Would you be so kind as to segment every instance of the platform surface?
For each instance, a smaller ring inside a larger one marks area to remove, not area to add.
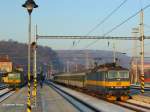
[[[56,92],[53,89],[46,85],[44,85],[43,88],[38,87],[37,100],[36,106],[34,105],[32,105],[32,111],[33,112],[78,112],[78,110],[71,104]],[[4,101],[1,103],[0,104],[0,112],[26,112],[26,108],[27,94],[27,87],[24,87]],[[31,98],[32,100],[32,104],[33,104],[33,98]]]
[[[51,88],[49,86],[43,85],[45,86],[41,89],[40,94],[41,94],[40,97],[41,95],[42,108],[43,112],[78,112],[72,105],[61,96]]]
[[[27,92],[27,88],[25,87],[15,92],[15,94],[14,94],[7,99],[0,103],[0,112],[25,112],[26,108],[26,103],[27,97],[26,99]]]
[[[130,110],[126,108],[124,108],[118,105],[116,105],[112,103],[110,103],[106,101],[99,99],[96,98],[92,96],[76,91],[69,88],[67,88],[63,86],[56,84],[54,85],[61,89],[70,94],[73,96],[74,96],[82,101],[87,103],[88,104],[89,104],[94,107],[103,112],[136,112],[131,110]],[[55,84],[53,83],[51,82],[51,84]]]

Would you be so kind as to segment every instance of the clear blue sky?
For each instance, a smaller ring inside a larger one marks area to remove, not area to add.
[[[32,20],[33,32],[34,30],[34,24],[38,24],[39,33],[43,35],[86,35],[89,30],[90,30],[97,24],[115,8],[124,0],[35,0],[39,7],[39,8],[34,10],[32,14]],[[26,0],[2,0],[0,4],[0,40],[6,40],[11,39],[16,40],[23,43],[27,42],[27,31],[28,16],[26,10],[21,6]],[[128,0],[115,14],[100,27],[94,31],[91,35],[102,35],[109,30],[114,26],[118,24],[146,5],[150,4],[150,0],[139,0]],[[108,35],[115,36],[131,36],[131,29],[139,24],[139,17],[137,16],[113,32]],[[72,44],[72,39],[71,41],[57,40],[42,40],[38,44],[49,46],[55,49],[67,49],[71,48]],[[127,49],[132,47],[131,45],[132,43],[128,41],[116,41],[116,45],[119,51],[125,51]],[[112,48],[107,46],[107,41],[100,41],[87,49],[98,49],[111,50]],[[93,41],[87,41],[83,40],[75,47],[72,49],[81,49],[85,47],[89,43]],[[150,25],[150,7],[145,12],[145,24]],[[145,34],[150,36],[150,28],[145,27]],[[150,46],[146,46],[147,53]],[[145,42],[150,44],[150,41]],[[129,49],[128,53],[132,52]],[[112,43],[112,41],[109,42]]]

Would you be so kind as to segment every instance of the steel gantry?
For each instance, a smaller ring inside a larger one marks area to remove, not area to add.
[[[61,40],[65,39],[69,39],[67,40],[72,39],[76,39],[80,40],[85,39],[89,40],[87,39],[92,40],[99,40],[103,39],[110,40],[139,40],[141,43],[141,54],[140,52],[141,58],[141,66],[142,64],[141,71],[141,75],[142,73],[141,77],[142,81],[141,79],[141,93],[144,93],[144,40],[146,39],[150,39],[150,36],[144,36],[143,29],[142,31],[143,25],[142,27],[143,23],[141,21],[141,25],[140,29],[141,29],[140,35],[141,33],[140,37],[125,37],[117,36],[119,37],[115,36],[114,37],[112,36],[74,36],[68,35],[64,36],[66,35],[62,36],[53,35],[49,36],[39,35],[36,33],[36,42],[37,44],[37,40],[40,39],[63,39]]]
[[[141,37],[125,37],[117,36],[119,37],[115,36],[114,37],[112,36],[70,36],[72,35],[68,36],[70,35],[62,36],[55,36],[57,35],[51,36],[53,35],[49,36],[36,35],[36,39],[90,39],[88,40],[100,39],[113,40],[113,39],[120,40],[141,40]],[[150,36],[144,36],[144,39],[150,39]]]

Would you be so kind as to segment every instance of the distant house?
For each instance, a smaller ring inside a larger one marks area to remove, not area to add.
[[[133,83],[140,82],[140,77],[141,73],[140,75],[141,71],[141,63],[139,62],[138,61],[136,65],[136,63],[132,63],[131,70],[131,82]],[[144,72],[145,82],[146,82],[150,83],[150,62],[144,62]]]
[[[0,73],[12,72],[12,62],[8,56],[0,56]]]

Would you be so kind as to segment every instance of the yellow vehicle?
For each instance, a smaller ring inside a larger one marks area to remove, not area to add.
[[[18,87],[16,88],[23,86],[24,85],[26,80],[25,79],[22,72],[12,72],[4,74],[3,78],[2,76],[3,83],[10,85],[8,86],[11,87],[15,88]]]
[[[54,81],[55,81],[62,84],[73,86],[80,88],[82,88],[87,89],[87,90],[92,92],[95,93],[102,95],[108,99],[111,100],[116,100],[118,99],[125,100],[129,98],[129,94],[130,84],[129,70],[124,68],[120,66],[115,65],[114,63],[112,63],[108,64],[100,65],[96,67],[90,71],[79,73],[67,73],[61,74],[54,76]]]

